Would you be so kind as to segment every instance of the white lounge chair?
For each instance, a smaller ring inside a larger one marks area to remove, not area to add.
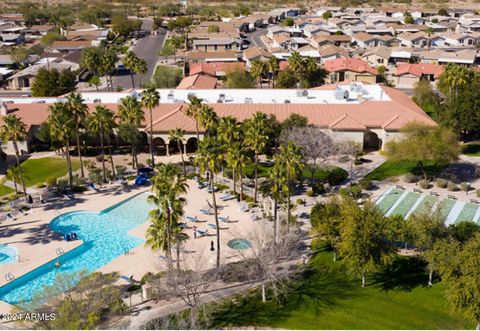
[[[208,235],[208,229],[205,230],[205,231],[197,229],[196,231],[197,235],[197,239],[199,237],[204,237]]]
[[[230,220],[229,216],[225,217],[223,216],[219,216],[218,219],[222,222],[228,223]]]
[[[209,206],[205,206],[200,209],[200,213],[205,214],[203,215],[208,215],[212,214],[212,208],[208,207]]]
[[[220,198],[222,201],[226,201],[230,200],[235,199],[235,196],[229,193],[226,194],[222,195],[221,194]]]
[[[194,217],[190,216],[186,216],[186,220],[189,221],[193,222],[197,222],[199,221],[197,216]]]

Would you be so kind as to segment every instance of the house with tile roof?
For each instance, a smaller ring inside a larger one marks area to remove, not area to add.
[[[426,64],[420,63],[418,64],[402,63],[397,65],[395,75],[394,73],[393,82],[397,87],[402,88],[413,88],[418,81],[423,80],[430,82],[434,84],[443,72],[444,70],[444,66],[435,64]]]
[[[294,113],[306,117],[308,122],[340,141],[354,141],[361,144],[366,148],[382,148],[386,142],[401,137],[400,129],[407,123],[413,121],[429,125],[437,124],[402,91],[381,85],[356,82],[345,82],[307,90],[287,89],[158,89],[162,101],[161,105],[153,109],[153,143],[158,153],[166,153],[165,146],[169,144],[169,131],[178,128],[185,130],[185,145],[189,148],[196,146],[196,122],[185,114],[190,98],[193,94],[214,109],[219,117],[232,116],[239,121],[244,121],[260,111],[276,117],[280,123]],[[56,98],[3,98],[0,106],[1,114],[14,113],[25,122],[30,133],[38,128],[48,118],[48,107],[55,102],[64,100],[64,96]],[[102,104],[116,113],[121,99],[127,96],[140,97],[142,90],[127,92],[84,92],[82,96],[91,112],[97,104]],[[149,122],[144,121],[141,126],[144,132],[150,131]],[[200,140],[206,131],[200,127]],[[148,134],[144,133],[146,140]]]
[[[326,81],[330,84],[346,81],[356,81],[374,84],[376,83],[377,70],[369,65],[368,62],[362,60],[357,58],[338,58],[338,59],[326,61],[324,63],[324,67],[328,72]]]
[[[188,76],[182,79],[182,80],[177,87],[177,89],[215,89],[217,85],[217,78],[211,76],[200,74],[196,74],[194,75]]]

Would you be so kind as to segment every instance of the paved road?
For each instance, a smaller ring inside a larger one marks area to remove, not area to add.
[[[158,49],[162,47],[166,34],[166,30],[159,30],[158,35],[148,35],[138,40],[136,44],[133,49],[134,53],[139,57],[144,59],[147,63],[147,73],[142,76],[142,81],[145,83],[149,82],[152,75],[153,75],[158,58]],[[113,83],[114,89],[118,86],[128,89],[132,87],[130,75],[123,75],[115,77]],[[134,75],[135,87],[138,88],[139,86],[139,79],[138,75]]]
[[[256,31],[251,33],[247,35],[247,39],[251,42],[251,44],[260,48],[266,48],[264,43],[263,42],[260,37],[267,34],[267,29],[257,29]]]

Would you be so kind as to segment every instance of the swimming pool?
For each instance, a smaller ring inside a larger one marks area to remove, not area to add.
[[[245,239],[231,239],[227,244],[230,248],[238,250],[245,250],[252,247],[252,245],[250,241]]]
[[[18,250],[15,246],[4,244],[0,244],[0,265],[12,263],[17,262],[18,256]]]
[[[18,278],[0,288],[0,300],[13,304],[21,305],[30,302],[34,295],[42,291],[45,286],[53,285],[58,274],[69,274],[74,276],[83,271],[92,272],[100,268],[144,242],[143,239],[129,235],[129,231],[148,220],[148,212],[154,207],[147,202],[148,193],[142,193],[97,213],[84,211],[72,212],[60,215],[52,220],[50,225],[53,230],[61,234],[76,232],[79,238],[84,241],[82,245]],[[62,264],[56,269],[55,264],[57,260]],[[75,283],[75,277],[72,278]]]

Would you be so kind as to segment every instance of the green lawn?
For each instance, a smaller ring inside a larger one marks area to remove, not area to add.
[[[381,181],[389,177],[400,176],[410,172],[411,173],[420,174],[418,167],[417,161],[404,160],[398,161],[388,160],[381,165],[365,177],[371,180],[377,180]],[[424,161],[424,167],[426,171],[429,176],[436,174],[442,171],[442,170],[448,165],[444,163],[438,164],[432,161]]]
[[[431,211],[435,203],[437,202],[438,198],[428,195],[430,196],[425,196],[423,200],[417,207],[414,212],[415,213],[420,213],[418,214],[425,213]]]
[[[450,311],[442,292],[443,287],[441,283],[436,283],[431,289],[425,286],[427,279],[422,262],[409,258],[398,258],[394,265],[384,272],[368,276],[369,285],[361,289],[360,280],[348,277],[340,262],[332,262],[332,252],[322,251],[313,258],[311,271],[307,272],[303,279],[296,283],[291,294],[279,303],[273,300],[262,304],[258,290],[246,296],[236,297],[236,301],[228,300],[216,309],[213,315],[214,328],[255,326],[286,329],[468,329],[474,327],[461,316]]]
[[[404,192],[403,190],[393,189],[392,189],[377,205],[380,210],[384,213],[386,213],[400,197]]]
[[[0,196],[3,196],[14,192],[14,189],[13,189],[9,187],[4,185],[5,184],[0,184]]]
[[[413,206],[418,199],[420,198],[420,194],[418,193],[413,192],[409,192],[405,197],[397,206],[392,212],[390,215],[400,215],[404,218],[408,212]]]
[[[341,173],[340,177],[348,178],[348,173],[341,168],[337,167],[333,167],[330,169],[317,168],[315,172],[315,178],[319,180],[326,180],[331,172],[333,171]],[[263,177],[267,177],[269,169],[273,166],[273,163],[259,163],[258,168],[258,176],[259,178]],[[254,178],[255,164],[251,163],[245,167],[245,175],[250,178]],[[304,178],[310,179],[312,176],[310,169],[311,168],[305,167],[302,174]]]
[[[463,221],[472,221],[479,206],[475,204],[467,203],[466,203],[456,220],[456,223]]]
[[[25,182],[26,186],[32,186],[38,183],[43,183],[49,177],[55,177],[57,178],[65,176],[67,173],[67,161],[60,158],[49,157],[45,158],[35,159],[30,159],[23,162],[21,166],[24,172]],[[73,166],[73,170],[77,170],[80,166],[78,161],[73,161],[72,166]]]

